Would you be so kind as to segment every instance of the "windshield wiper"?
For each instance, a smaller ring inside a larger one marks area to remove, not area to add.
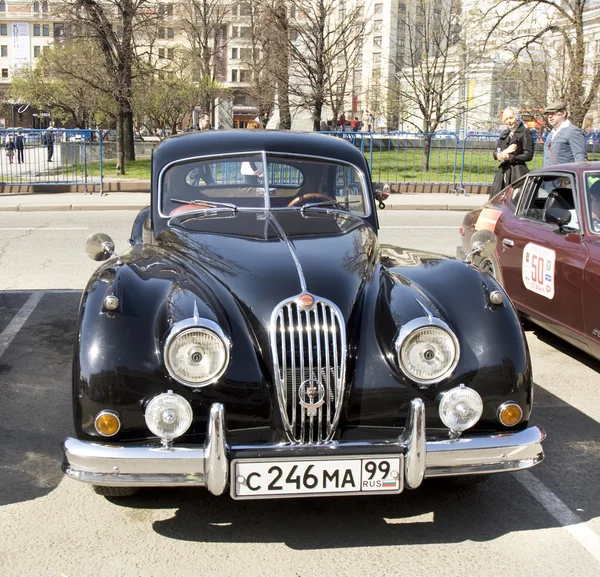
[[[198,205],[198,210],[213,208],[222,208],[232,210],[236,214],[239,208],[235,205],[230,203],[226,203],[218,202],[207,200],[191,200],[171,199],[172,202],[182,204],[189,204]]]
[[[302,214],[306,209],[325,207],[338,205],[341,210],[341,206],[338,200],[332,199],[333,200],[322,201],[304,204],[301,208]]]

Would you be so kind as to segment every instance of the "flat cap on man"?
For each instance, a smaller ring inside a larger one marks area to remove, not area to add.
[[[556,101],[546,105],[548,106],[544,109],[543,113],[546,114],[553,112],[557,112],[565,110],[567,110],[567,103],[563,101]]]

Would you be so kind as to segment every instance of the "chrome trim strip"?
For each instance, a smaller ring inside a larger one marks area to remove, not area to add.
[[[405,430],[400,439],[400,443],[406,446],[405,473],[405,485],[413,489],[419,487],[425,475],[426,457],[427,451],[426,446],[425,423],[425,407],[423,401],[417,398],[412,400]]]
[[[224,406],[220,403],[212,403],[210,410],[207,434],[204,446],[205,461],[204,468],[205,473],[204,476],[205,485],[211,493],[218,496],[224,493],[228,485],[229,465],[227,453],[228,449],[225,434],[225,411]]]
[[[302,267],[293,242],[288,238],[283,229],[275,217],[270,212],[267,213],[267,217],[278,234],[281,240],[285,242],[294,261],[299,278],[301,288],[301,292],[307,292],[307,286]]]

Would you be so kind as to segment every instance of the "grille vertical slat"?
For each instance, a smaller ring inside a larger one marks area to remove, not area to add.
[[[302,308],[296,299],[285,301],[276,308],[272,317],[271,342],[274,363],[277,369],[279,407],[291,441],[300,444],[322,443],[331,441],[338,424],[343,399],[346,349],[345,331],[342,314],[331,301],[317,298],[310,308]]]

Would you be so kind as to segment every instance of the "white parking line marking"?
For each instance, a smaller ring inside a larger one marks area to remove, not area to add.
[[[13,318],[4,330],[0,335],[0,357],[2,356],[16,335],[22,327],[28,318],[40,301],[44,293],[40,291],[32,294],[27,301],[19,311]]]
[[[522,471],[513,475],[519,482],[560,524],[566,528],[569,532],[596,560],[600,562],[600,536],[586,526],[583,520],[569,509],[556,495],[529,471]]]
[[[38,231],[44,231],[48,230],[52,231],[63,230],[89,230],[89,227],[5,227],[0,229],[0,231],[29,231],[33,230]]]
[[[380,226],[380,229],[435,229],[433,230],[442,229],[455,229],[458,233],[458,226],[408,226],[393,225],[389,226]]]

